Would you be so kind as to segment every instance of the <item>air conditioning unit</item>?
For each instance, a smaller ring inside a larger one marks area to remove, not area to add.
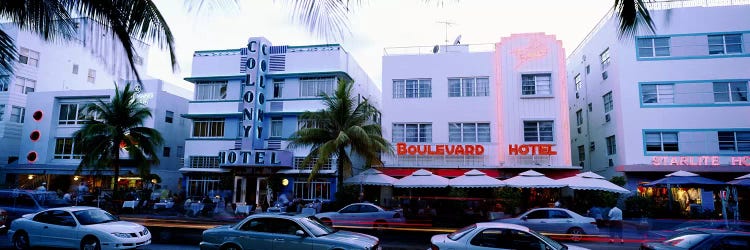
[[[614,165],[613,159],[608,159],[608,166],[613,167],[611,166],[615,166]]]
[[[590,142],[590,149],[588,149],[592,152],[595,151],[595,142]]]
[[[602,72],[602,76],[603,80],[606,80],[608,77],[608,73],[609,72],[606,71]]]
[[[575,93],[576,99],[579,99],[579,92],[577,92]]]
[[[607,114],[605,114],[605,122],[609,122],[611,121],[611,117],[609,113]]]
[[[577,128],[577,133],[580,134],[582,133],[582,128],[580,127]]]

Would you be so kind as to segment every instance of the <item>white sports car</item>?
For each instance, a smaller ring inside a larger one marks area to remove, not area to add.
[[[27,249],[40,246],[48,247],[71,248],[86,250],[117,249],[130,249],[151,244],[151,235],[147,228],[139,224],[123,221],[105,211],[95,207],[74,206],[49,209],[40,212],[24,215],[12,222],[8,234],[15,249]]]

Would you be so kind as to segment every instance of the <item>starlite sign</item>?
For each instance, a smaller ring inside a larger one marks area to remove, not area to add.
[[[722,162],[720,156],[653,156],[651,162],[652,166],[666,166],[670,165],[689,166],[720,166]],[[727,158],[730,160],[726,163],[731,166],[750,166],[750,156],[732,156]]]

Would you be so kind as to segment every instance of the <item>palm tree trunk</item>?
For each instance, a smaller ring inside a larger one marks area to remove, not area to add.
[[[346,152],[344,149],[339,149],[339,153],[338,151],[339,156],[336,161],[337,161],[337,186],[337,190],[341,190],[343,186],[344,174],[344,163],[342,159]]]
[[[120,161],[119,150],[120,149],[119,144],[119,142],[116,146],[116,151],[115,149],[113,160],[114,158],[113,164],[114,178],[113,183],[114,181],[113,193],[113,197],[121,198],[119,196],[118,188],[119,190],[119,183],[118,183],[120,168],[120,164],[119,159]]]

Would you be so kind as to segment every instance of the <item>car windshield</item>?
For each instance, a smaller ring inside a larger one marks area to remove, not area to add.
[[[109,222],[118,221],[118,218],[103,210],[97,209],[91,209],[87,210],[83,210],[72,212],[81,225],[88,225],[105,223]]]
[[[689,234],[680,236],[664,241],[663,243],[667,245],[688,249],[696,245],[710,236],[709,234],[704,234],[700,233],[702,234]]]
[[[468,232],[469,232],[475,229],[476,227],[476,225],[474,223],[473,225],[467,226],[456,231],[452,233],[447,236],[448,238],[455,241],[459,239]]]
[[[545,235],[539,233],[532,230],[529,230],[529,233],[536,236],[547,243],[548,244],[553,247],[553,249],[559,250],[563,249],[567,249],[568,248],[564,245],[550,238]]]
[[[331,227],[325,224],[318,218],[313,216],[309,216],[303,218],[300,220],[305,227],[308,228],[313,236],[318,237],[334,233],[338,230]]]

